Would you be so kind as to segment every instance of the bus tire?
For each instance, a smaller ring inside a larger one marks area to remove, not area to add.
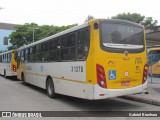
[[[56,98],[56,92],[55,94],[54,84],[52,78],[48,78],[46,83],[47,95],[51,98]]]
[[[4,77],[7,78],[6,71],[5,69],[4,72]]]
[[[22,72],[21,77],[21,78],[23,85],[26,85],[24,74]]]

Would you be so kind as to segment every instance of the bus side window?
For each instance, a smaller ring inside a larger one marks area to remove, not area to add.
[[[1,55],[1,61],[3,64],[3,55]]]
[[[7,58],[5,53],[4,58],[4,63],[6,63],[7,62]]]
[[[41,47],[41,45],[37,45],[36,47],[35,56],[35,62],[41,62],[42,60]]]
[[[9,52],[7,55],[7,63],[9,63]]]
[[[34,62],[34,47],[30,47],[32,48],[29,48],[29,57],[28,55],[29,59],[29,62],[32,63]]]
[[[88,28],[86,29],[87,28],[80,30],[78,33],[78,51],[77,60],[85,60],[87,56],[89,47],[89,32]]]
[[[25,61],[25,50],[22,50],[21,53],[21,62],[24,63]]]
[[[70,33],[72,34],[64,35],[66,36],[62,37],[62,41],[61,56],[61,60],[74,61],[75,59],[76,50],[74,49],[76,48],[75,45],[75,41],[76,37],[75,33]]]
[[[6,63],[8,63],[8,54],[6,54]]]
[[[50,61],[59,61],[60,59],[60,48],[61,44],[60,43],[60,39],[58,38],[54,39],[50,42],[50,51],[49,55],[50,57]]]
[[[0,54],[0,62],[2,62],[2,58]]]
[[[49,43],[47,42],[44,43],[43,42],[41,46],[42,50],[42,62],[48,62],[49,60]]]
[[[10,64],[12,57],[11,59],[12,55],[12,51],[10,54],[9,52],[9,62]]]
[[[4,64],[5,59],[3,54],[2,57],[2,61]]]
[[[28,50],[29,52],[28,47],[25,51],[25,63],[28,63],[29,58],[29,54]]]

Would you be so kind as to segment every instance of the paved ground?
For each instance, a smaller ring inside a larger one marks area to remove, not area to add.
[[[153,83],[158,84],[159,83],[160,85],[160,77],[148,77],[148,79],[147,79],[149,83]]]
[[[102,100],[92,101],[75,98],[62,95],[55,99],[50,99],[46,94],[45,90],[39,88],[31,85],[25,86],[21,83],[23,82],[10,78],[12,79],[4,79],[4,78],[0,76],[0,111],[108,111],[105,115],[114,114],[114,111],[160,111],[160,107],[158,106],[142,103],[128,100],[120,98],[115,98]],[[74,117],[69,118],[67,117],[56,117],[52,118],[42,118],[42,120],[51,119],[62,120],[60,119],[67,120],[77,120],[81,119],[94,120],[100,119],[104,120],[108,119],[115,120],[137,120],[137,117],[126,117],[118,118],[108,117],[110,118],[102,117],[84,117],[86,118]],[[158,118],[139,118],[142,120],[151,120],[156,119],[158,120]],[[32,118],[33,120],[37,120],[36,118]],[[17,118],[14,118],[14,120],[17,120]],[[100,114],[102,113],[98,113],[98,115]],[[1,117],[0,120],[2,119]]]
[[[154,78],[148,77],[148,93],[150,94],[139,94],[131,95],[123,97],[124,98],[140,102],[142,102],[146,103],[160,106],[160,77],[152,77]]]

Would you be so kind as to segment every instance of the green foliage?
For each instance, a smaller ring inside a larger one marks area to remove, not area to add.
[[[37,41],[52,35],[65,30],[75,26],[77,26],[77,24],[70,25],[66,26],[52,26],[46,25],[38,26],[37,24],[33,23],[29,24],[27,23],[23,25],[17,25],[16,27],[16,31],[12,33],[9,37],[10,41],[12,45],[12,46],[7,49],[13,49],[14,47],[18,47],[17,48],[22,46],[25,45],[29,44],[33,42],[33,28],[39,28],[34,30],[34,41]]]
[[[5,51],[1,51],[0,49],[0,53],[3,53]]]
[[[112,19],[119,19],[131,21],[145,26],[145,28],[151,29],[155,26],[156,26],[158,21],[157,20],[153,20],[152,17],[146,17],[140,14],[136,13],[121,13],[117,15],[112,17]]]
[[[9,46],[8,49],[8,51],[11,50],[15,49],[14,48],[14,46]]]
[[[143,20],[145,21],[141,24],[143,25],[147,28],[149,29],[153,29],[153,27],[157,25],[158,21],[157,20],[153,20],[152,17],[147,17]]]

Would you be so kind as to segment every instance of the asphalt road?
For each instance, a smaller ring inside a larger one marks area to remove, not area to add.
[[[136,102],[119,98],[114,98],[110,99],[100,100],[93,101],[80,99],[67,96],[60,95],[58,98],[54,99],[49,98],[46,94],[46,91],[40,88],[31,85],[25,86],[22,83],[22,82],[15,79],[11,78],[6,79],[1,76],[0,77],[0,111],[160,111],[160,107],[143,103]],[[122,118],[127,120],[130,119],[137,119],[137,116],[136,118],[132,117],[131,118],[125,117],[127,118]],[[71,117],[73,118],[69,118],[74,120],[78,119],[82,119],[84,118]],[[59,117],[55,119],[69,119],[65,117],[61,118]],[[96,119],[95,117],[90,117],[86,119]],[[115,118],[113,119],[115,120],[116,119],[121,120],[121,118]],[[153,118],[145,118],[145,120],[147,119],[149,120]],[[103,117],[99,118],[98,119],[106,119]],[[152,119],[157,119],[158,120],[158,118],[154,118]],[[112,119],[111,116],[110,119]],[[52,118],[47,118],[50,119]],[[139,118],[142,119],[144,118]]]

